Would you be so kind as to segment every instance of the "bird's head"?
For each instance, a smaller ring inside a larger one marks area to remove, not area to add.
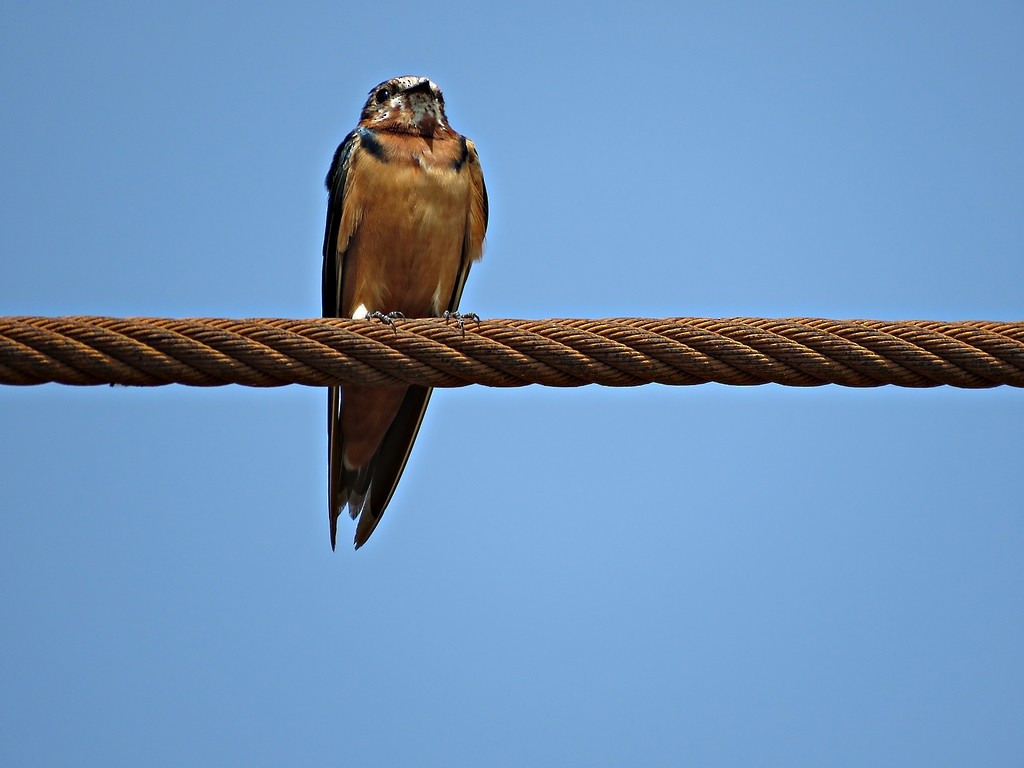
[[[444,98],[438,86],[426,77],[408,75],[390,79],[372,89],[362,111],[360,125],[380,130],[414,134],[424,136],[433,136],[439,131],[449,130],[444,109]]]

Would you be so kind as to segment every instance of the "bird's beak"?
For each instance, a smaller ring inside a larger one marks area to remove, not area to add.
[[[403,93],[413,93],[420,92],[428,94],[432,94],[431,82],[427,79],[425,79],[416,84],[404,89]]]

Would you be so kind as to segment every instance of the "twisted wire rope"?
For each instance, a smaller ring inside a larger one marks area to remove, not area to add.
[[[587,385],[633,386],[651,383],[686,385],[714,382],[737,385],[773,383],[792,386],[820,385],[984,388],[1002,385],[1024,387],[1024,322],[834,320],[818,318],[636,318],[466,321],[463,328],[442,319],[399,319],[390,324],[365,320],[329,319],[279,319],[60,317],[0,317],[0,384],[28,385],[52,382],[75,385],[112,384],[154,386],[176,383],[194,386],[240,385],[266,387],[296,384],[323,386],[357,383],[376,385],[402,383],[446,388],[474,384],[503,387],[537,384],[564,387]]]

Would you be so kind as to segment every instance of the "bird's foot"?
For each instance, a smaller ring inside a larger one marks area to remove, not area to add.
[[[471,312],[465,313],[461,313],[457,311],[445,311],[442,316],[445,320],[446,324],[453,320],[460,332],[464,333],[465,327],[465,322],[468,320],[480,323],[480,317],[475,313]]]
[[[404,314],[398,311],[395,311],[384,313],[377,311],[372,311],[365,314],[365,319],[374,319],[379,320],[382,324],[394,327],[394,319],[403,319],[405,318]]]

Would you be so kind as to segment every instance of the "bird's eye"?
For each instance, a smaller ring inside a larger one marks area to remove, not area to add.
[[[375,100],[377,104],[383,104],[389,101],[391,97],[391,94],[390,90],[386,88],[381,88],[376,94]]]

